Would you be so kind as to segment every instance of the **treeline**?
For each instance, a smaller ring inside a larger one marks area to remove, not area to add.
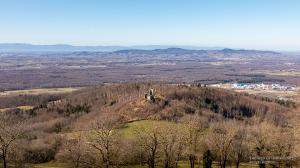
[[[21,94],[23,95],[11,96],[4,96],[0,97],[0,108],[7,108],[21,106],[38,106],[43,104],[47,104],[48,102],[62,99],[65,95],[63,94],[51,94],[33,95]]]
[[[48,144],[42,145],[30,130],[30,126],[26,126],[27,123],[9,115],[1,114],[0,127],[1,125],[0,134],[1,156],[4,167],[7,167],[8,163],[17,167],[23,167],[28,163],[41,163],[55,160],[59,162],[66,163],[75,168],[83,167],[87,168],[102,167],[108,168],[115,167],[141,165],[146,165],[151,168],[159,167],[170,168],[175,168],[179,167],[180,163],[187,163],[190,168],[200,167],[211,168],[213,163],[218,165],[222,168],[229,167],[239,167],[243,163],[247,163],[258,164],[260,168],[269,166],[276,167],[291,167],[295,165],[298,158],[295,148],[296,141],[292,130],[284,127],[276,126],[268,122],[261,122],[255,117],[246,121],[231,120],[226,120],[215,122],[210,122],[205,118],[198,115],[187,115],[177,122],[172,122],[152,121],[156,124],[149,126],[143,125],[137,126],[131,133],[133,135],[125,137],[122,131],[124,123],[120,122],[117,117],[106,114],[96,121],[88,124],[88,129],[66,134],[57,134],[48,139]]]
[[[222,168],[234,166],[238,168],[242,163],[247,163],[252,162],[259,165],[262,168],[267,166],[280,167],[292,167],[295,163],[294,152],[294,147],[295,143],[293,134],[290,130],[275,126],[266,122],[258,123],[246,123],[232,120],[210,123],[201,117],[193,115],[185,118],[178,124],[171,123],[157,124],[150,127],[138,127],[135,131],[134,136],[127,139],[122,137],[117,130],[118,126],[114,122],[106,120],[95,122],[90,133],[84,133],[65,142],[60,152],[56,157],[63,162],[67,162],[75,167],[112,167],[140,165],[146,165],[150,168],[160,167],[169,168],[177,168],[180,163],[187,162],[190,168],[193,168],[198,166],[208,168],[212,167],[212,162],[216,163]]]

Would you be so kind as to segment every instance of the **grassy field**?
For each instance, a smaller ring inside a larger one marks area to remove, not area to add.
[[[33,108],[33,106],[19,106],[17,107],[16,108],[16,109],[23,110],[29,110]],[[0,112],[4,112],[15,108],[2,108],[4,109],[0,109]]]
[[[31,95],[48,94],[54,94],[65,93],[69,93],[83,88],[81,87],[71,87],[67,88],[49,88],[37,89],[19,90],[8,91],[0,92],[0,96],[8,96],[25,95]]]
[[[36,164],[27,165],[26,168],[70,168],[72,167],[67,165],[67,164],[62,163],[48,162],[50,163]]]
[[[118,130],[122,137],[127,138],[133,137],[137,129],[138,130],[140,128],[150,128],[157,125],[173,126],[177,126],[179,125],[171,122],[166,121],[150,120],[139,120],[141,121],[136,121],[125,124]]]
[[[150,128],[157,125],[163,125],[178,126],[178,124],[166,121],[150,120],[142,120],[138,121],[135,121],[127,123],[121,126],[121,127],[116,130],[121,137],[122,135],[122,138],[130,138],[134,136],[135,136],[136,130],[140,129],[141,128]],[[79,136],[82,133],[86,133],[86,131],[79,131],[75,132],[65,133],[64,136],[65,136],[69,139],[75,138]]]

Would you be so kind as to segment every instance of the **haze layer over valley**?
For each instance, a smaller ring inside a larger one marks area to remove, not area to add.
[[[84,51],[80,52],[1,52],[0,55],[1,60],[0,65],[0,88],[3,90],[22,89],[48,87],[84,86],[107,83],[114,83],[136,81],[162,81],[170,83],[202,83],[206,84],[236,82],[253,83],[269,83],[296,84],[300,76],[299,68],[300,64],[300,60],[298,56],[294,54],[281,53],[269,51],[224,49],[218,50],[190,50],[178,48],[169,48],[167,49],[143,50],[132,49],[109,52],[88,52]]]

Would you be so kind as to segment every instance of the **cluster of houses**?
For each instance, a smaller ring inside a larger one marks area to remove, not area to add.
[[[233,83],[229,84],[229,87],[233,89],[246,90],[271,90],[288,91],[292,91],[296,90],[296,87],[291,85],[287,85],[273,84],[255,83]],[[223,84],[215,84],[214,87],[222,87]]]
[[[255,83],[251,84],[245,83],[234,83],[230,85],[232,86],[231,87],[235,89],[244,89],[261,90],[274,90],[287,91],[291,91],[296,89],[295,86],[287,85],[274,84],[270,84],[258,83],[260,84]]]

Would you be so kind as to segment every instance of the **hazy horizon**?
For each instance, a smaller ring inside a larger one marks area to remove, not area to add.
[[[147,50],[166,49],[177,48],[189,50],[221,50],[225,49],[240,50],[252,50],[264,51],[287,52],[300,52],[300,50],[275,50],[267,49],[245,48],[236,48],[220,46],[204,46],[182,45],[161,45],[157,44],[141,45],[83,45],[61,44],[42,44],[22,43],[0,43],[0,51],[16,51],[20,52],[25,51],[90,51],[98,51],[96,52],[101,51],[106,52],[124,50]]]
[[[142,0],[134,0],[130,1],[114,0],[107,1],[103,0],[98,1],[94,0],[84,1],[58,0],[48,0],[40,1],[36,0],[18,1],[2,1],[0,8],[0,16],[2,25],[0,33],[1,38],[0,43],[25,43],[46,45],[59,44],[66,44],[80,46],[129,46],[152,45],[189,46],[219,47],[230,48],[284,51],[300,51],[300,24],[299,20],[300,14],[300,2],[295,0],[289,0],[285,1],[277,0],[256,0],[250,1],[228,0],[200,1],[192,0],[188,1],[174,0],[167,0],[163,1],[155,0],[150,1]]]

